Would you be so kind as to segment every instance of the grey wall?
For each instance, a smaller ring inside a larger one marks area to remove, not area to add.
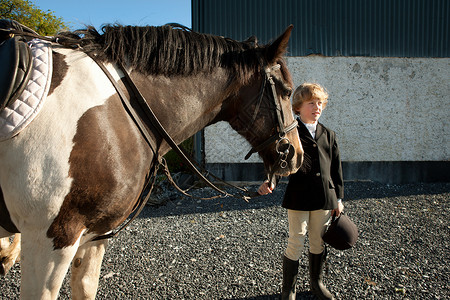
[[[450,181],[450,124],[450,58],[388,58],[307,56],[305,57],[288,57],[288,66],[293,76],[296,87],[304,81],[317,82],[324,86],[330,94],[329,103],[320,120],[326,126],[336,131],[344,164],[344,175],[347,180],[374,180],[384,182]],[[223,175],[232,174],[237,178],[227,178],[231,180],[263,180],[259,157],[255,155],[248,161],[242,160],[250,147],[248,143],[238,135],[224,122],[207,127],[204,132],[205,161],[208,166]]]
[[[371,1],[349,0],[276,0],[192,0],[192,24],[194,30],[242,40],[251,35],[256,35],[261,43],[266,43],[276,37],[290,24],[294,25],[288,51],[288,64],[297,86],[305,81],[314,81],[326,87],[330,95],[330,102],[321,119],[324,124],[337,132],[344,165],[344,177],[348,180],[373,180],[387,182],[450,181],[450,139],[449,135],[450,103],[449,26],[450,2],[446,0],[387,0]],[[229,180],[262,180],[264,175],[261,163],[256,155],[248,161],[242,160],[250,147],[244,140],[231,130],[227,124],[218,124],[205,129],[203,154],[206,165],[214,172]]]

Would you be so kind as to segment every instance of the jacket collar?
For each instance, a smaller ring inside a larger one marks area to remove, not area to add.
[[[313,139],[309,131],[300,119],[298,117],[298,126],[299,130],[303,133],[303,135],[312,140],[313,140],[317,141],[323,133],[324,131],[323,126],[322,124],[318,122],[316,129],[315,136],[315,138]]]
[[[316,141],[320,138],[324,131],[324,128],[322,124],[320,123],[318,123],[317,126],[315,135],[315,139]]]

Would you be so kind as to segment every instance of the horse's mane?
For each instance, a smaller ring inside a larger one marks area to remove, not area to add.
[[[72,32],[66,32],[59,35],[61,39],[76,41],[86,52],[95,53],[100,59],[130,65],[135,69],[146,74],[160,74],[168,76],[197,74],[202,71],[210,71],[218,67],[226,68],[231,75],[242,82],[246,82],[254,74],[255,70],[259,70],[264,64],[262,51],[263,47],[259,47],[254,39],[241,42],[226,38],[207,34],[202,34],[182,29],[175,28],[169,25],[158,27],[148,26],[144,27],[113,25],[102,26],[102,33],[98,32],[94,27],[90,27]]]

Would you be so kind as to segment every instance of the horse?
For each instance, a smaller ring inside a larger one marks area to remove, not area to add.
[[[21,299],[57,299],[63,279],[71,266],[71,295],[75,299],[95,299],[101,266],[108,240],[99,238],[113,231],[125,221],[135,209],[143,190],[163,155],[174,146],[157,130],[154,120],[149,120],[144,109],[136,101],[124,106],[124,98],[135,99],[137,90],[143,101],[154,113],[163,128],[177,145],[208,125],[224,120],[250,143],[250,153],[257,153],[262,158],[267,178],[291,175],[298,170],[302,162],[303,152],[290,104],[293,82],[284,58],[291,32],[292,24],[272,42],[261,46],[254,40],[240,41],[208,34],[203,34],[172,26],[124,26],[116,24],[103,26],[100,32],[90,26],[85,29],[56,35],[49,43],[53,65],[49,90],[44,104],[34,120],[13,137],[0,142],[0,237],[21,236]]]

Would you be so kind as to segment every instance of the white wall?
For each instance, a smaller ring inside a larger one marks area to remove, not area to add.
[[[435,59],[431,58],[387,58],[307,56],[309,57],[287,57],[288,66],[293,76],[295,87],[306,81],[316,82],[323,85],[330,95],[329,103],[320,120],[326,126],[336,131],[343,161],[450,161],[450,58]],[[205,128],[205,163],[227,163],[260,162],[256,154],[247,161],[242,160],[250,148],[246,141],[238,135],[225,123],[220,123]]]

